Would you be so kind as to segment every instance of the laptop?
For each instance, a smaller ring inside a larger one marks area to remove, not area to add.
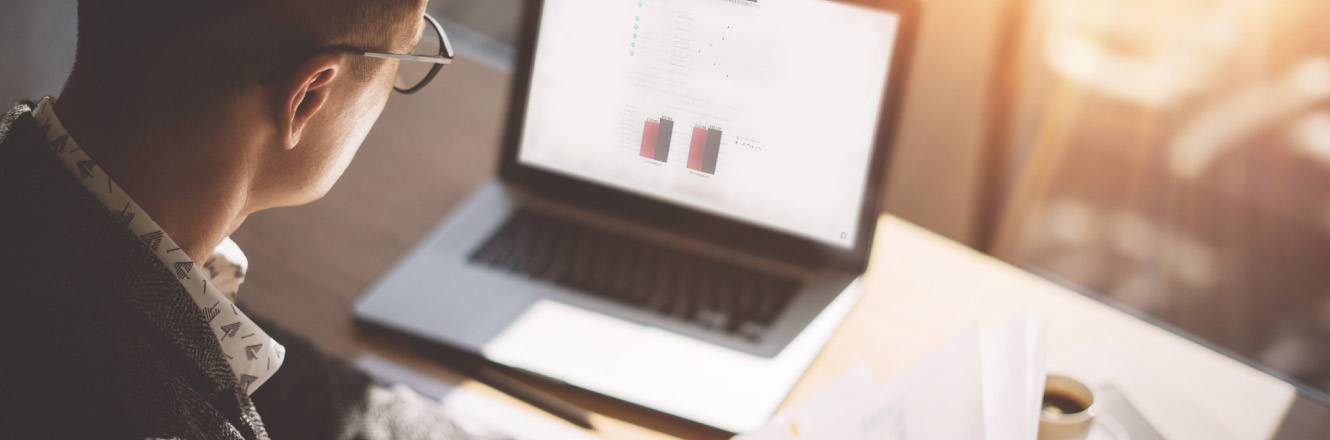
[[[498,178],[480,187],[367,290],[353,307],[357,320],[480,355],[493,362],[734,433],[755,429],[773,414],[860,296],[859,278],[867,266],[918,8],[912,0],[862,1],[855,4],[816,0],[546,0],[528,2]]]

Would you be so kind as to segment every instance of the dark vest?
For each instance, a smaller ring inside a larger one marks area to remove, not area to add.
[[[363,374],[342,361],[319,352],[311,343],[247,312],[288,350],[282,368],[251,397],[241,391],[214,335],[183,287],[161,262],[66,171],[46,143],[32,115],[34,104],[23,101],[4,115],[0,127],[0,438],[114,439],[119,438],[244,439],[300,439],[377,438],[456,438],[459,434],[437,404],[400,391],[386,392]]]
[[[0,124],[0,332],[6,354],[0,368],[0,427],[12,438],[266,438],[265,430],[251,399],[240,391],[220,348],[197,307],[165,266],[72,177],[48,148],[32,116],[32,103],[21,103],[10,110]]]

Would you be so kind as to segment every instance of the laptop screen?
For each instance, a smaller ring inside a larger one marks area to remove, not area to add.
[[[518,160],[522,163],[846,249],[854,248],[899,18],[888,12],[819,0],[545,0]]]

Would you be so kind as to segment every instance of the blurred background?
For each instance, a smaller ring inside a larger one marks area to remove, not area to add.
[[[1330,13],[1326,0],[921,0],[925,10],[885,205],[886,211],[1054,280],[1131,309],[1321,390],[1330,390],[1330,35],[1320,24]],[[0,0],[0,101],[57,94],[74,58],[74,1]],[[474,58],[499,71],[510,69],[521,0],[433,0],[430,9],[442,19],[460,54]]]

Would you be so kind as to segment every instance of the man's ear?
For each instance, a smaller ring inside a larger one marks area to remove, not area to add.
[[[340,72],[343,56],[335,53],[319,53],[304,62],[282,82],[276,103],[278,134],[282,147],[287,150],[293,149],[299,144],[307,124],[323,107],[329,98],[330,90],[329,86]]]

